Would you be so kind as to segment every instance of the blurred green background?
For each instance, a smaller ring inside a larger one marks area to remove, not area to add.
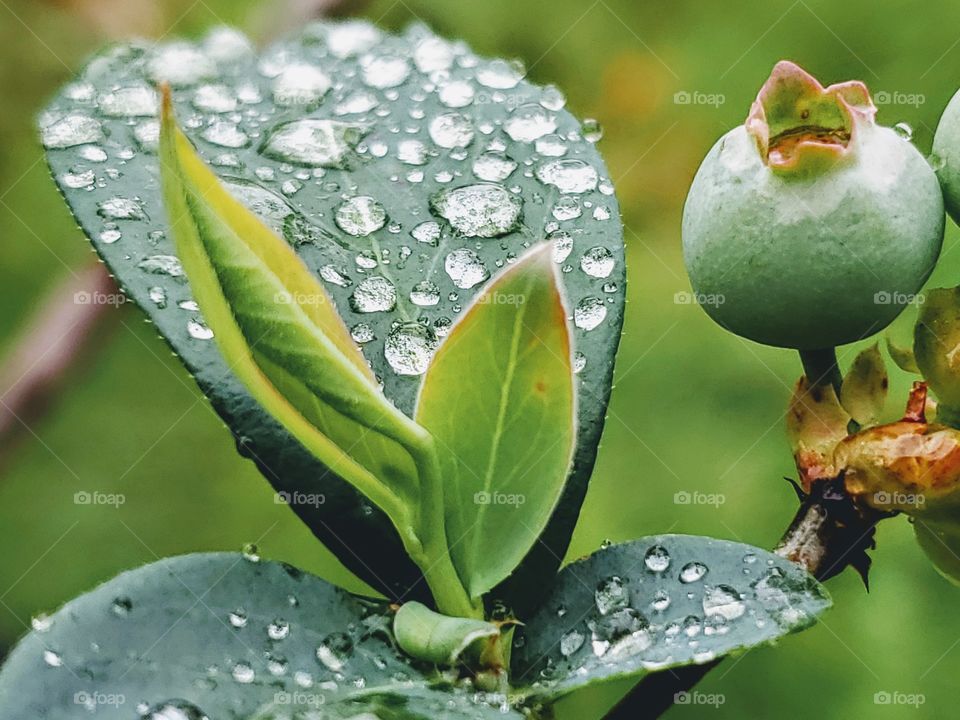
[[[939,1],[919,11],[914,2],[796,0],[706,2],[613,0],[492,0],[454,3],[437,0],[374,0],[361,13],[384,27],[400,27],[416,17],[488,54],[521,58],[535,81],[563,87],[573,113],[600,119],[606,133],[601,143],[623,210],[630,268],[629,305],[613,400],[600,458],[570,557],[589,552],[607,538],[617,541],[666,531],[708,534],[771,547],[793,514],[796,498],[782,478],[793,473],[782,422],[789,391],[801,369],[793,354],[748,343],[721,331],[696,306],[675,303],[675,294],[689,290],[680,255],[680,213],[686,189],[700,160],[718,136],[743,119],[753,97],[777,59],[792,58],[826,82],[862,78],[881,99],[881,123],[909,122],[918,148],[927,153],[939,114],[960,83],[960,4]],[[285,506],[274,505],[268,484],[234,450],[231,439],[182,368],[134,308],[124,307],[116,327],[49,414],[0,454],[0,648],[11,646],[37,611],[48,610],[126,568],[185,551],[237,548],[254,540],[268,557],[286,560],[338,582],[358,587]],[[955,717],[960,649],[959,591],[938,577],[917,549],[905,520],[883,523],[869,596],[851,572],[829,582],[837,607],[813,630],[719,666],[697,689],[723,696],[723,705],[674,707],[668,717]],[[98,45],[130,35],[197,34],[215,23],[235,24],[261,40],[275,32],[293,3],[249,0],[0,0],[0,237],[4,246],[0,271],[0,346],[9,349],[39,301],[68,273],[93,260],[46,171],[33,121],[46,100]],[[934,286],[960,282],[958,235],[952,223]],[[72,496],[80,490],[125,494],[123,508],[76,506]],[[723,495],[719,506],[675,504],[674,493],[684,490]],[[876,704],[875,693],[921,693],[921,707]],[[601,697],[572,700],[567,717],[598,717]],[[896,370],[888,415],[897,416],[909,379]],[[840,356],[848,364],[857,348],[847,347]]]

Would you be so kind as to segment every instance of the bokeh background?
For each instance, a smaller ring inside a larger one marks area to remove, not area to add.
[[[913,2],[790,0],[708,2],[613,0],[493,0],[451,3],[440,0],[374,0],[357,11],[384,27],[399,28],[415,18],[488,54],[522,59],[534,81],[560,85],[574,114],[598,119],[605,130],[601,146],[622,204],[629,263],[629,304],[612,405],[598,464],[570,557],[592,551],[605,539],[618,541],[666,531],[705,534],[771,547],[793,514],[796,498],[782,478],[793,471],[783,429],[784,410],[800,364],[791,353],[758,346],[724,333],[696,306],[676,301],[689,288],[680,254],[680,215],[685,192],[699,161],[719,135],[743,120],[753,96],[778,58],[792,58],[826,82],[862,78],[881,100],[880,121],[912,125],[916,146],[928,153],[939,114],[960,83],[960,5],[940,0],[919,7]],[[267,557],[286,560],[353,588],[359,587],[286,508],[274,504],[268,484],[235,452],[230,437],[184,371],[134,307],[122,307],[92,354],[46,414],[0,448],[0,653],[18,639],[32,615],[52,608],[120,571],[168,555],[258,543]],[[722,695],[722,705],[674,707],[669,718],[955,717],[960,659],[960,591],[939,578],[923,558],[905,520],[882,524],[869,595],[850,571],[828,583],[837,605],[818,627],[722,664],[697,689]],[[34,125],[37,111],[91,52],[109,40],[130,36],[195,35],[216,24],[234,24],[263,41],[310,3],[243,0],[0,0],[0,351],[14,346],[42,299],[69,273],[90,265],[93,257],[47,174]],[[933,286],[960,283],[959,235],[952,223]],[[610,692],[569,702],[565,717],[598,718]],[[82,490],[124,494],[123,508],[76,505],[73,494]],[[922,694],[920,706],[877,704],[876,693]],[[889,417],[898,415],[909,378],[895,370]],[[676,492],[718,494],[716,504],[678,504]],[[848,364],[858,347],[846,347],[840,357]],[[894,330],[908,336],[908,320]]]

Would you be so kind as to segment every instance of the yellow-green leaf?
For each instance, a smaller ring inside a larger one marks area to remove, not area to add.
[[[164,95],[159,155],[165,202],[180,258],[197,301],[230,368],[257,401],[328,468],[351,483],[390,516],[413,559],[422,567],[436,598],[448,611],[468,614],[477,611],[468,603],[450,562],[444,535],[437,459],[429,433],[394,407],[383,395],[327,293],[290,246],[230,194],[197,155],[175,123],[168,91]]]
[[[455,565],[471,596],[478,597],[508,576],[523,558],[545,526],[560,495],[570,465],[575,443],[575,392],[569,328],[549,244],[544,244],[531,251],[492,283],[476,300],[441,345],[426,375],[418,401],[416,419],[434,435],[443,468],[448,540]]]
[[[859,425],[866,425],[877,420],[881,414],[887,397],[889,381],[884,362],[877,343],[858,354],[843,380],[840,395],[841,405]]]
[[[921,374],[912,348],[899,345],[888,334],[886,338],[886,345],[891,358],[898,367],[906,372],[917,374]]]

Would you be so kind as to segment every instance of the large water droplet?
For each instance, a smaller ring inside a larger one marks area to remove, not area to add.
[[[528,143],[555,131],[557,126],[554,117],[550,114],[539,104],[533,103],[517,107],[503,125],[505,131],[514,141]]]
[[[575,629],[572,629],[563,634],[560,641],[560,652],[563,657],[569,657],[579,650],[583,645],[586,639],[584,634]]]
[[[345,232],[355,237],[363,237],[369,235],[384,226],[386,222],[386,212],[383,206],[373,198],[368,196],[355,196],[340,205],[336,210],[335,221],[338,227]]]
[[[705,617],[719,616],[726,620],[733,620],[743,615],[746,610],[746,606],[739,592],[735,589],[727,585],[719,585],[715,586],[709,586],[705,589],[702,603]]]
[[[430,136],[434,143],[440,147],[448,149],[467,147],[474,139],[474,129],[469,119],[460,113],[451,112],[437,116],[429,123],[428,130]]]
[[[419,242],[436,246],[441,235],[441,229],[439,224],[434,221],[426,221],[419,224],[412,229],[410,235]]]
[[[218,121],[213,123],[201,133],[201,137],[209,143],[219,146],[234,149],[244,147],[250,143],[248,135],[238,127],[235,123],[224,121]]]
[[[607,309],[602,300],[595,297],[586,297],[576,307],[574,313],[574,322],[577,327],[587,331],[592,330],[601,324],[605,318],[607,313]]]
[[[121,117],[156,116],[158,109],[158,100],[156,92],[143,83],[121,88],[100,95],[98,99],[98,106],[101,113],[109,117]]]
[[[353,310],[359,313],[388,312],[395,307],[397,296],[396,289],[392,282],[382,276],[370,276],[358,284],[350,298],[350,303]]]
[[[410,298],[413,303],[422,307],[427,307],[437,305],[440,299],[440,292],[438,287],[432,282],[428,280],[423,280],[414,285],[410,293]]]
[[[173,42],[158,48],[148,62],[147,71],[152,80],[158,84],[165,81],[176,87],[182,87],[192,85],[202,80],[216,76],[216,66],[204,53],[190,43],[184,42]]]
[[[479,67],[476,72],[476,77],[478,82],[488,88],[501,90],[510,89],[516,86],[525,74],[521,65],[500,59],[495,59]]]
[[[248,623],[248,617],[246,611],[242,608],[238,608],[228,613],[228,619],[231,626],[238,629],[246,627]]]
[[[107,219],[116,220],[142,220],[147,218],[141,203],[138,199],[121,197],[117,196],[110,199],[99,202],[97,211],[100,216]]]
[[[102,127],[99,121],[86,115],[78,114],[70,114],[43,126],[41,130],[41,138],[44,146],[49,149],[60,149],[88,143],[96,143],[103,139]]]
[[[654,545],[647,550],[644,559],[645,564],[648,569],[655,572],[662,572],[668,569],[671,559],[668,550],[661,545]]]
[[[707,574],[708,570],[707,566],[699,562],[694,561],[686,564],[682,567],[679,576],[680,583],[692,583],[701,580]]]
[[[254,681],[255,677],[255,672],[251,665],[248,663],[242,661],[235,663],[231,670],[231,674],[234,680],[241,684],[248,684]]]
[[[399,324],[391,330],[385,342],[384,351],[386,360],[396,374],[406,376],[416,376],[425,373],[437,346],[437,342],[434,334],[430,329],[416,322],[410,322]]]
[[[637,654],[650,647],[652,640],[648,629],[650,624],[643,615],[632,608],[621,608],[595,622],[590,623],[592,632],[592,648],[595,655],[601,657],[611,653],[618,656],[624,656]]]
[[[180,260],[176,257],[171,255],[156,255],[145,258],[136,265],[140,269],[150,274],[165,275],[172,277],[182,277],[184,273]]]
[[[448,221],[455,230],[467,237],[493,238],[509,233],[517,226],[522,210],[522,200],[501,185],[490,183],[479,183],[441,191],[431,198],[431,208],[439,215]]]
[[[600,246],[596,246],[587,251],[581,258],[580,265],[583,272],[592,277],[601,278],[605,278],[609,276],[613,269],[615,263],[612,255],[607,248]]]
[[[579,159],[564,159],[551,161],[540,166],[536,171],[536,176],[541,182],[555,187],[563,193],[580,194],[596,189],[599,179],[596,169],[591,165]]]
[[[289,635],[290,629],[289,623],[281,619],[277,618],[268,625],[267,631],[268,637],[272,640],[277,641],[285,639]]]
[[[597,609],[603,616],[614,610],[629,606],[629,590],[624,581],[618,576],[612,576],[600,582],[595,592],[595,601]]]
[[[286,65],[273,80],[272,91],[274,101],[282,106],[310,105],[320,100],[327,92],[331,86],[331,80],[321,69],[311,64],[298,62]]]
[[[409,75],[410,69],[408,62],[404,57],[391,55],[369,55],[362,58],[360,62],[361,74],[364,83],[373,88],[382,89],[397,87],[403,83]]]
[[[517,167],[517,162],[500,152],[486,152],[475,159],[472,168],[474,175],[479,179],[490,182],[501,182],[511,175]]]
[[[326,668],[334,672],[338,672],[342,670],[353,650],[353,642],[347,634],[340,632],[336,632],[327,636],[316,649],[316,657]]]
[[[477,254],[468,248],[462,248],[450,252],[445,259],[444,269],[456,286],[462,289],[469,289],[489,278],[489,272]]]
[[[301,119],[277,125],[269,134],[262,148],[262,152],[269,157],[301,165],[335,168],[342,168],[347,157],[366,132],[363,126],[338,121],[314,119]]]

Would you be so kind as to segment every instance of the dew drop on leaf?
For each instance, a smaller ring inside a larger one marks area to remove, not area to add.
[[[662,572],[668,569],[671,561],[670,555],[666,548],[661,545],[654,545],[646,551],[644,558],[644,562],[647,568],[654,572]]]
[[[699,562],[694,561],[686,564],[682,567],[679,576],[680,582],[687,584],[699,581],[707,574],[708,570],[707,566]]]
[[[386,312],[395,308],[397,296],[396,289],[392,282],[381,276],[371,276],[360,282],[350,297],[351,308],[356,312],[361,313]]]
[[[630,601],[629,594],[629,590],[623,580],[618,576],[611,576],[600,583],[595,592],[595,603],[597,608],[601,615],[605,615],[614,610],[627,607]]]
[[[479,183],[440,191],[431,200],[431,207],[435,213],[447,220],[453,228],[465,237],[494,238],[507,234],[517,226],[522,211],[522,200],[501,185],[493,183]]]
[[[451,252],[446,256],[444,266],[446,272],[456,286],[462,289],[469,289],[489,278],[489,272],[476,253],[466,247]]]
[[[577,327],[587,331],[592,330],[601,324],[605,318],[608,310],[601,299],[594,297],[587,297],[580,301],[574,312],[574,322]]]

